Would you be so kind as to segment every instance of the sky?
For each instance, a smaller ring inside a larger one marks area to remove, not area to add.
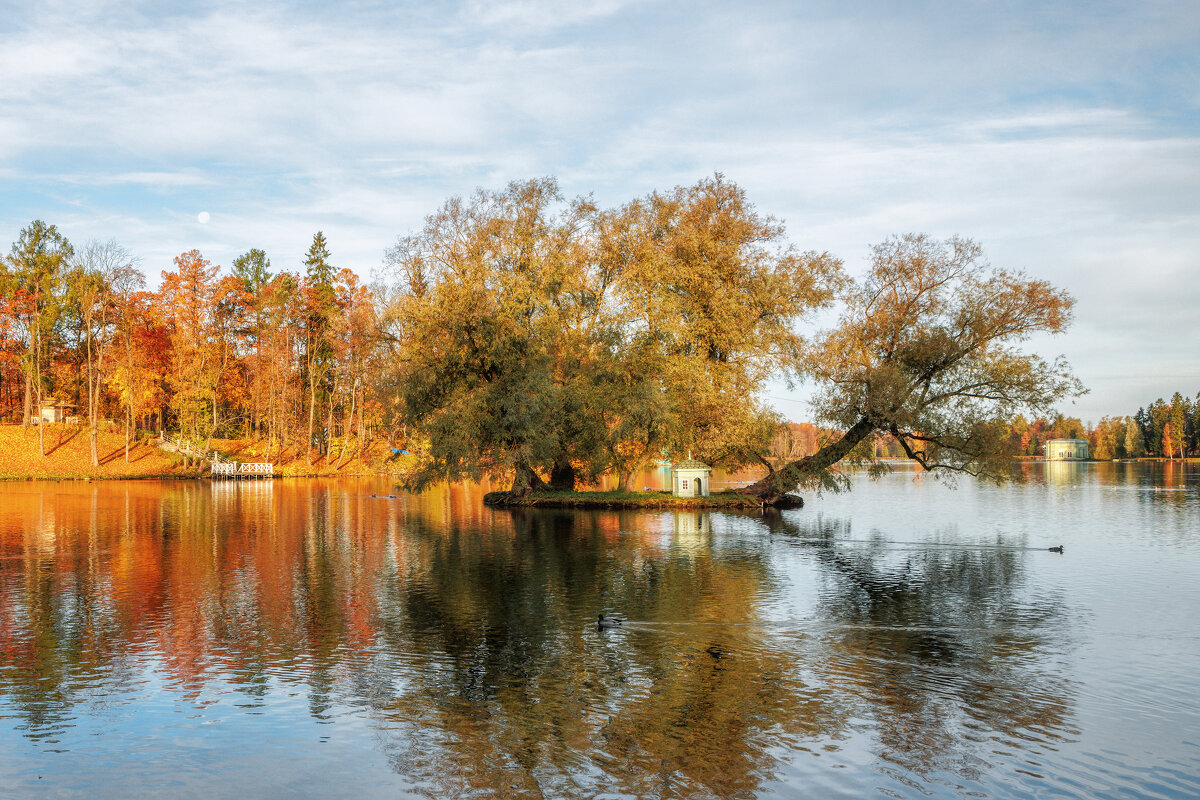
[[[963,235],[981,243],[991,263],[1050,281],[1076,297],[1075,323],[1067,334],[1028,343],[1043,356],[1065,355],[1090,392],[1061,409],[1086,421],[1133,412],[1157,397],[1200,392],[1200,4],[1193,2],[656,2],[536,0],[505,2],[376,3],[68,2],[0,3],[0,249],[34,218],[53,223],[75,243],[114,238],[138,256],[152,286],[177,254],[194,248],[223,266],[254,246],[266,251],[275,270],[297,270],[316,230],[325,231],[334,264],[370,278],[397,237],[416,230],[447,198],[543,175],[556,176],[566,196],[589,195],[606,207],[718,173],[741,185],[760,212],[780,218],[797,247],[837,254],[852,274],[863,274],[871,246],[895,234]],[[807,388],[768,387],[767,400],[792,420],[808,419]]]

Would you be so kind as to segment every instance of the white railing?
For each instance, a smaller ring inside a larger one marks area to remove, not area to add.
[[[212,461],[211,466],[211,476],[216,477],[274,477],[274,463],[256,462],[239,463],[226,461]]]
[[[174,451],[191,457],[203,459],[208,459],[209,455],[205,451],[185,440],[179,439],[164,433],[160,435],[160,446],[165,449]]]

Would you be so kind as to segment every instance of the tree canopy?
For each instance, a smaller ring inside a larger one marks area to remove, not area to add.
[[[1070,322],[1073,298],[1048,283],[989,265],[977,243],[957,237],[942,241],[918,233],[888,239],[874,248],[867,277],[848,286],[839,323],[810,347],[797,352],[796,370],[814,377],[821,389],[814,407],[820,420],[847,432],[809,457],[793,461],[749,489],[770,498],[802,483],[830,483],[829,467],[851,454],[858,444],[877,431],[892,435],[906,455],[926,469],[1002,478],[1009,471],[1009,421],[1022,412],[1045,413],[1059,400],[1085,391],[1062,358],[1049,362],[1017,346],[1036,333],[1061,333]]]
[[[794,325],[806,312],[829,303],[841,279],[841,263],[826,254],[800,253],[784,242],[782,226],[756,212],[740,188],[717,176],[666,194],[655,193],[616,209],[600,210],[586,197],[566,202],[552,179],[512,183],[505,191],[449,201],[417,234],[400,239],[387,257],[401,286],[391,314],[404,377],[399,380],[407,418],[429,439],[428,459],[415,484],[446,477],[512,473],[514,492],[539,485],[545,473],[555,487],[573,487],[577,471],[590,476],[615,468],[627,484],[644,465],[668,452],[692,447],[716,461],[743,463],[772,439],[778,420],[756,399],[764,378],[783,367],[801,340]]]

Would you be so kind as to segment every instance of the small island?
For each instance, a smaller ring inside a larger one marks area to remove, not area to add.
[[[729,490],[706,495],[683,497],[677,496],[668,491],[653,491],[631,492],[621,490],[603,491],[565,491],[543,490],[523,494],[501,491],[487,493],[482,501],[487,505],[497,507],[523,507],[589,509],[644,509],[649,508],[678,509],[738,509],[755,510],[763,508],[763,501],[759,497]],[[795,508],[803,504],[801,497],[795,496]]]
[[[648,489],[640,492],[621,488],[605,491],[580,491],[554,488],[544,485],[532,490],[490,492],[484,496],[484,504],[496,507],[525,507],[591,509],[645,509],[650,508],[689,509],[740,509],[757,510],[768,506],[794,508],[803,507],[803,498],[792,494],[785,494],[768,503],[760,494],[727,489],[714,493],[710,492],[712,469],[709,465],[691,458],[689,452],[689,459],[671,465],[671,490],[656,491]]]

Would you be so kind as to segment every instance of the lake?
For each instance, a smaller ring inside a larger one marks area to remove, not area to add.
[[[855,477],[851,493],[809,497],[805,509],[757,514],[494,510],[481,505],[486,486],[449,486],[418,496],[378,497],[394,490],[384,481],[0,483],[0,797],[558,797],[733,798],[778,797],[1198,797],[1200,785],[1200,464],[1028,464],[1015,483],[1000,488],[963,478],[954,489],[904,468],[878,481]],[[618,630],[597,629],[600,612],[628,619]]]

